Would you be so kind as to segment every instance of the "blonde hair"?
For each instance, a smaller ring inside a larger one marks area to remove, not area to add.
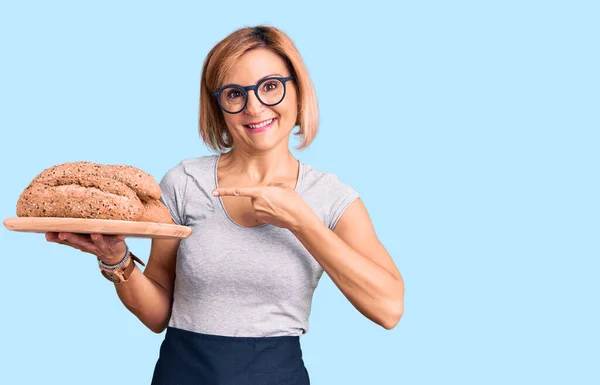
[[[214,46],[205,59],[202,72],[200,92],[199,132],[201,137],[208,147],[216,151],[223,152],[233,147],[233,140],[228,130],[224,119],[222,110],[213,96],[213,92],[223,85],[224,80],[234,63],[245,53],[251,50],[261,48],[268,49],[282,57],[295,81],[298,92],[298,113],[295,124],[299,126],[299,130],[293,134],[303,138],[297,149],[306,148],[315,138],[318,128],[319,115],[316,94],[307,69],[297,49],[292,41],[286,34],[274,27],[262,26],[241,28],[233,32]]]

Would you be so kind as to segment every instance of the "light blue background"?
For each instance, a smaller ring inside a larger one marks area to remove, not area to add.
[[[334,172],[361,193],[381,238],[403,274],[406,286],[405,315],[396,329],[387,332],[358,313],[326,276],[316,291],[309,332],[301,341],[313,384],[599,384],[599,183],[599,7],[593,1],[422,1],[397,4],[375,1],[333,6],[325,2],[172,2],[3,2],[0,8],[0,162],[3,182],[0,191],[0,219],[14,217],[17,197],[37,173],[52,165],[78,160],[138,166],[159,179],[181,159],[209,154],[196,133],[200,68],[210,47],[238,27],[266,22],[282,29],[295,41],[311,73],[320,100],[321,130],[311,149],[296,154],[319,169]],[[93,256],[44,241],[43,235],[9,232],[0,227],[0,314],[0,384],[148,384],[163,336],[153,334],[120,304],[111,284],[99,275]],[[131,239],[132,249],[147,259],[150,240]]]

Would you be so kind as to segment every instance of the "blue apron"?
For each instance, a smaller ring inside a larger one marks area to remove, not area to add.
[[[169,327],[162,342],[151,385],[292,385],[310,385],[309,376],[303,362],[299,336],[269,337],[231,337],[202,334]]]

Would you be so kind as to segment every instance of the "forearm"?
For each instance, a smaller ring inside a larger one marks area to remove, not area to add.
[[[143,272],[136,266],[129,279],[125,282],[114,285],[118,296],[127,309],[131,311],[139,320],[151,330],[156,333],[162,332],[168,323],[171,311],[171,299],[166,290],[158,284],[143,274]]]
[[[296,229],[290,229],[294,234],[327,273],[335,284],[355,307],[364,315],[371,320],[387,329],[393,328],[397,323],[403,311],[403,282],[377,263],[355,251],[324,224],[314,215],[307,215]]]

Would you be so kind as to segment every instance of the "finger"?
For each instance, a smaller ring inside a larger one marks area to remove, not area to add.
[[[94,244],[99,245],[104,245],[113,246],[125,241],[127,235],[110,235],[104,234],[94,233],[90,234],[90,238]]]
[[[126,239],[126,235],[115,235],[114,238],[115,240],[120,241],[124,241]]]
[[[68,244],[75,246],[78,248],[80,247],[86,250],[96,250],[96,245],[90,240],[89,236],[79,234],[71,233],[59,233],[58,236],[59,240],[68,242]]]
[[[212,191],[214,196],[240,196],[256,198],[262,193],[262,187],[231,187],[227,188],[218,188]]]
[[[108,235],[97,233],[90,234],[90,238],[96,246],[102,246],[106,245],[113,246],[125,240],[126,236],[124,235]]]
[[[76,244],[70,242],[66,240],[62,240],[62,235],[60,239],[59,237],[59,233],[46,233],[46,239],[50,242],[70,247],[81,251],[88,252],[88,250],[85,250],[80,246]]]
[[[67,241],[57,241],[58,244],[64,245],[83,252],[90,252],[90,251],[76,244],[73,244]]]
[[[93,233],[95,234],[90,234],[90,238],[92,241],[96,246],[100,246],[104,244],[104,238],[102,234],[97,234]]]
[[[46,232],[45,235],[46,240],[49,242],[57,242],[59,241],[58,237],[58,233],[56,232]]]

